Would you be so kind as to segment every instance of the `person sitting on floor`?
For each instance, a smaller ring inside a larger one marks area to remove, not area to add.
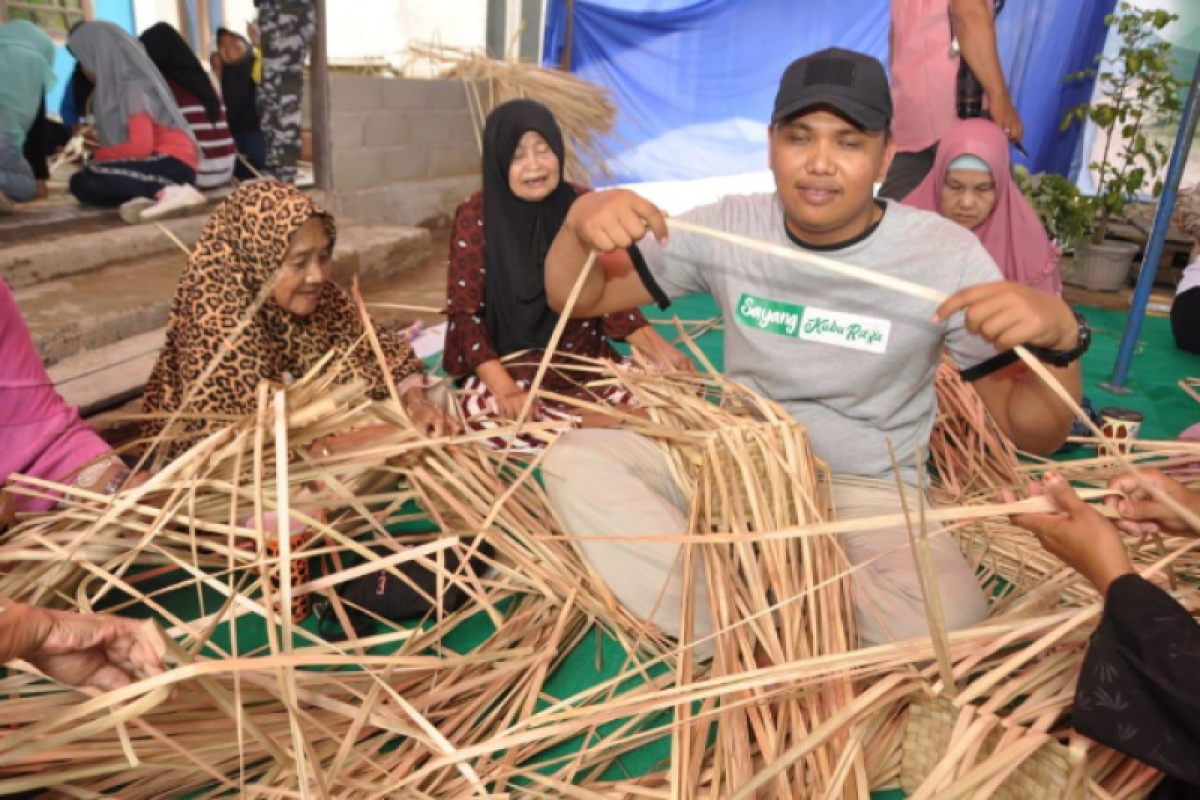
[[[53,41],[40,28],[25,20],[17,20],[0,25],[0,102],[0,214],[12,213],[14,202],[26,202],[45,196],[48,173],[46,158],[48,154],[46,140],[45,93],[56,82],[53,67],[55,52]]]
[[[265,165],[265,144],[258,112],[258,87],[261,80],[261,54],[250,40],[226,28],[217,28],[218,48],[212,59],[213,71],[219,76],[222,94],[227,109],[229,126],[236,142],[238,151],[245,163],[239,159],[234,175],[240,180],[248,180],[259,176]]]
[[[161,75],[136,39],[112,23],[96,21],[79,24],[68,37],[68,47],[95,85],[92,106],[94,126],[99,146],[88,165],[71,177],[70,191],[81,203],[115,208],[136,199],[140,199],[121,214],[127,222],[168,216],[201,206],[207,201],[193,186],[199,161],[198,145]],[[142,198],[158,201],[151,209]]]
[[[1200,255],[1184,270],[1178,285],[1170,316],[1173,335],[1178,348],[1187,352],[1200,355]],[[1175,213],[1176,222],[1183,232],[1194,239],[1200,250],[1200,184],[1196,184],[1189,189],[1180,193],[1178,206]]]
[[[936,408],[933,379],[943,352],[947,349],[1003,430],[1024,450],[1047,454],[1062,445],[1073,414],[1042,382],[990,370],[992,358],[1018,344],[1038,345],[1058,381],[1078,398],[1086,327],[1060,299],[1005,280],[975,235],[938,216],[872,197],[872,184],[885,174],[896,148],[888,133],[893,108],[886,73],[876,58],[831,48],[795,61],[782,76],[768,134],[775,193],[730,197],[682,215],[692,223],[830,258],[951,295],[940,305],[822,270],[798,266],[707,237],[669,231],[662,211],[634,193],[619,189],[585,195],[573,205],[546,259],[546,290],[551,306],[561,310],[593,249],[604,253],[640,242],[648,271],[589,272],[571,314],[586,318],[698,292],[712,293],[726,318],[725,364],[731,377],[776,401],[806,428],[815,455],[833,471],[832,496],[839,520],[901,513],[902,501],[888,447],[894,446],[902,482],[914,493]],[[640,536],[675,536],[687,533],[689,513],[666,457],[653,441],[627,431],[587,430],[565,432],[548,452],[542,469],[550,502],[594,569],[631,612],[677,637],[681,633],[684,581],[679,544],[635,540]],[[860,645],[875,645],[928,634],[926,615],[904,525],[839,537],[851,565]],[[953,540],[941,537],[930,548],[951,631],[983,620],[989,608],[976,576]],[[695,638],[714,633],[707,591],[698,591],[693,605]]]
[[[77,409],[67,404],[57,391],[45,368],[9,285],[0,278],[0,384],[0,483],[5,483],[16,473],[79,488],[97,494],[114,494],[130,472],[111,449],[80,417]],[[39,497],[10,491],[2,496],[15,512],[42,512],[52,509],[57,499],[55,493],[29,486]]]
[[[223,187],[231,182],[237,157],[236,146],[227,124],[225,107],[195,54],[177,30],[164,21],[147,29],[139,37],[147,54],[163,76],[199,147],[200,158],[195,185],[202,190]]]
[[[477,429],[492,428],[519,415],[541,358],[560,317],[547,304],[544,287],[544,257],[574,201],[587,190],[564,181],[565,152],[562,133],[550,110],[536,101],[521,99],[502,104],[490,113],[485,126],[482,159],[483,189],[458,206],[450,246],[447,292],[448,322],[443,363],[448,373],[461,379],[463,416]],[[555,367],[544,374],[543,389],[592,401],[617,405],[629,402],[629,395],[618,385],[596,390],[583,386],[589,375],[569,369],[572,356],[620,360],[608,339],[627,340],[654,361],[676,368],[691,368],[688,358],[663,340],[638,310],[568,322],[558,346]],[[541,401],[540,418],[562,420],[569,425],[611,423],[611,417],[582,416],[577,408]],[[614,268],[632,268],[629,257],[641,258],[632,247],[630,254],[620,253],[612,258]],[[504,356],[527,350],[518,362],[502,363]],[[532,438],[521,445],[537,446]],[[491,443],[505,446],[499,438]]]
[[[1109,482],[1120,494],[1104,500],[1122,515],[1116,526],[1078,497],[1063,477],[1052,473],[1045,478],[1045,490],[1059,513],[1016,515],[1012,521],[1034,533],[1045,548],[1087,579],[1104,600],[1103,614],[1091,641],[1079,674],[1071,720],[1076,730],[1100,743],[1141,760],[1164,773],[1165,778],[1150,795],[1155,800],[1194,798],[1200,794],[1200,697],[1194,683],[1200,672],[1200,623],[1162,589],[1139,576],[1130,561],[1117,527],[1136,537],[1155,531],[1171,536],[1196,536],[1198,532],[1161,501],[1153,499],[1133,476],[1121,476]],[[1194,514],[1200,514],[1200,494],[1153,470],[1144,470],[1141,476]],[[1106,698],[1121,697],[1120,703],[1108,702]]]
[[[1050,239],[1035,212],[1012,179],[1009,140],[995,123],[985,119],[969,119],[955,122],[941,138],[933,168],[918,187],[901,201],[908,206],[938,213],[975,233],[1000,268],[1004,278],[1061,297],[1062,283],[1058,269],[1059,251]]]
[[[940,214],[974,233],[998,265],[1004,278],[1061,298],[1062,282],[1058,267],[1060,253],[1012,177],[1009,139],[993,121],[977,118],[955,122],[946,130],[939,144],[932,169],[915,190],[901,201],[906,205]],[[1075,421],[1070,436],[1087,436],[1091,433],[1083,421]],[[1099,418],[1090,400],[1085,398],[1080,402],[1096,422]],[[1018,374],[1028,370],[1022,363],[1009,368]],[[1077,449],[1079,444],[1067,443],[1063,450]]]
[[[328,368],[336,370],[338,382],[365,381],[376,400],[389,396],[387,381],[364,331],[364,325],[350,297],[330,280],[336,232],[334,219],[297,188],[266,179],[241,186],[216,208],[192,253],[173,300],[167,323],[166,341],[144,390],[144,412],[156,415],[144,426],[147,436],[158,437],[171,414],[183,411],[162,451],[168,458],[179,454],[198,438],[256,410],[258,385],[265,380],[285,384],[292,378],[299,379],[330,353],[335,354]],[[424,366],[406,342],[381,331],[378,337],[391,376],[416,427],[435,437],[456,430],[456,422],[426,397],[423,378]],[[249,323],[227,354],[222,350],[234,330],[249,315]]]

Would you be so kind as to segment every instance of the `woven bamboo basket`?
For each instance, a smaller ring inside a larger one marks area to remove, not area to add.
[[[1066,734],[1046,734],[968,705],[961,707],[945,696],[920,694],[913,696],[907,712],[901,762],[901,786],[910,797],[925,794],[939,797],[972,797],[985,794],[995,800],[1071,800],[1107,796],[1088,780],[1089,766],[1117,754],[1080,736],[1076,747],[1062,743]],[[1145,798],[1158,780],[1147,775],[1144,787],[1123,792],[1122,797]],[[1005,759],[1000,753],[1001,744],[1006,752],[1028,748],[1020,760]],[[995,790],[988,795],[980,787],[992,781]],[[981,739],[971,735],[982,728],[988,731]],[[970,770],[971,778],[960,780]]]
[[[910,795],[926,782],[947,755],[954,741],[955,728],[963,716],[978,719],[984,716],[972,707],[958,708],[949,698],[934,696],[917,696],[909,707],[902,752],[901,786]],[[1024,800],[1078,798],[1089,796],[1076,789],[1072,794],[1071,779],[1073,770],[1082,764],[1073,762],[1070,751],[1057,741],[1047,738],[1031,757],[1024,760],[1004,781],[993,797],[997,800]],[[1005,731],[1015,729],[999,717],[992,717],[994,723],[973,761],[977,763],[992,756]],[[1020,736],[1034,735],[1025,729]]]

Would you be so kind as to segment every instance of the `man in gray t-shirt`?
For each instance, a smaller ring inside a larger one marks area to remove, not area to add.
[[[587,318],[695,292],[712,292],[725,316],[727,370],[730,376],[778,402],[807,428],[815,452],[837,475],[831,488],[839,519],[894,514],[902,509],[886,445],[893,444],[907,486],[917,482],[916,447],[926,448],[937,405],[932,382],[943,351],[947,349],[998,423],[1020,448],[1050,453],[1063,442],[1073,417],[1047,386],[1023,371],[989,368],[1017,343],[1037,347],[1061,383],[1079,397],[1078,361],[1087,332],[1060,299],[1000,279],[1000,272],[973,234],[938,216],[872,198],[872,184],[885,174],[896,149],[888,132],[892,105],[882,64],[868,56],[833,48],[793,62],[782,79],[768,136],[776,193],[730,198],[684,215],[689,222],[821,255],[951,295],[942,305],[698,235],[668,232],[662,213],[645,199],[625,190],[592,193],[575,202],[546,260],[546,289],[551,304],[561,308],[593,248],[604,254],[605,266],[588,274],[572,314]],[[683,596],[677,545],[629,538],[686,532],[688,510],[659,450],[645,439],[624,431],[588,430],[566,433],[546,456],[546,489],[569,533],[593,538],[578,540],[586,558],[630,611],[678,636]],[[926,617],[905,527],[842,535],[840,541],[852,565],[860,642],[871,645],[927,633]],[[949,628],[963,628],[983,618],[988,607],[972,571],[948,536],[930,542]],[[697,593],[694,636],[713,632],[706,595]],[[620,252],[639,241],[644,263],[635,266]]]
[[[892,479],[887,443],[890,439],[903,470],[905,483],[916,484],[914,447],[927,445],[935,413],[934,377],[944,346],[961,369],[969,369],[997,355],[993,346],[965,330],[961,316],[939,325],[930,321],[937,304],[812,268],[806,268],[700,235],[680,233],[665,248],[650,239],[639,246],[654,281],[670,299],[701,291],[713,294],[725,319],[725,365],[727,375],[777,402],[807,428],[815,453],[837,473]],[[862,238],[820,250],[822,255],[952,294],[963,287],[1001,280],[997,266],[971,232],[936,215],[880,200],[880,218]],[[729,197],[681,216],[686,221],[780,245],[796,244],[786,228],[779,193]]]

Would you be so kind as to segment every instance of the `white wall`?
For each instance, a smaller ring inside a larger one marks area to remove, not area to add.
[[[167,22],[177,29],[181,28],[176,0],[133,0],[134,23],[136,28],[135,35],[140,33],[158,22]],[[254,0],[250,0],[251,7]]]
[[[409,41],[423,43],[439,41],[443,44],[484,50],[486,40],[486,0],[340,0],[327,3],[329,18],[329,56],[333,63],[360,63],[385,61],[397,67],[406,61]],[[255,16],[253,0],[225,0],[226,26],[241,32]],[[428,70],[419,68],[416,74],[428,74]]]

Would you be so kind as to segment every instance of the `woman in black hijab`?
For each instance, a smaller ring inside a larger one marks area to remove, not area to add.
[[[257,97],[259,77],[256,73],[258,54],[251,41],[229,29],[221,27],[217,31],[218,48],[214,56],[214,68],[220,79],[221,93],[227,109],[228,123],[239,153],[254,169],[261,172],[265,163],[265,146],[259,120]],[[249,180],[256,175],[239,160],[234,174],[240,180]]]
[[[167,23],[161,21],[144,31],[139,38],[149,57],[169,84],[174,83],[196,98],[204,109],[209,121],[214,124],[220,117],[221,101],[195,53],[177,30]]]
[[[212,189],[227,185],[233,176],[237,153],[234,141],[226,121],[225,108],[214,86],[191,47],[177,30],[166,22],[160,22],[149,28],[139,38],[145,51],[166,82],[199,147],[200,161],[197,168],[196,186],[201,189]]]
[[[463,381],[463,414],[477,428],[491,428],[517,416],[525,403],[530,382],[559,318],[546,301],[544,286],[544,259],[574,200],[587,189],[564,182],[565,147],[562,134],[550,110],[538,102],[521,99],[502,104],[490,114],[485,127],[482,158],[483,190],[458,207],[450,250],[448,277],[448,326],[444,359],[445,370]],[[630,401],[622,390],[612,387],[587,387],[587,374],[571,369],[572,355],[619,360],[608,339],[627,340],[651,361],[674,368],[691,368],[688,358],[669,345],[637,311],[569,321],[558,345],[554,369],[548,371],[541,386],[548,391],[618,405]],[[578,409],[544,404],[537,409],[542,418],[559,419],[570,425],[604,424],[606,417],[580,415]],[[635,247],[607,268],[634,268],[629,259],[641,259]],[[503,440],[493,440],[497,446],[508,446]]]
[[[1079,672],[1071,721],[1077,732],[1157,768],[1165,776],[1150,795],[1152,800],[1181,800],[1200,797],[1200,695],[1195,682],[1200,673],[1200,627],[1194,614],[1162,588],[1140,576],[1129,559],[1120,531],[1140,539],[1152,533],[1175,537],[1194,537],[1200,534],[1174,510],[1149,494],[1142,484],[1149,484],[1195,515],[1200,512],[1200,492],[1191,490],[1158,471],[1143,469],[1139,478],[1127,474],[1111,480],[1105,501],[1119,516],[1115,525],[1079,497],[1063,477],[1054,473],[1047,475],[1044,488],[1057,513],[1018,515],[1012,520],[1034,533],[1045,547],[1090,582],[1103,600],[1102,614]]]

